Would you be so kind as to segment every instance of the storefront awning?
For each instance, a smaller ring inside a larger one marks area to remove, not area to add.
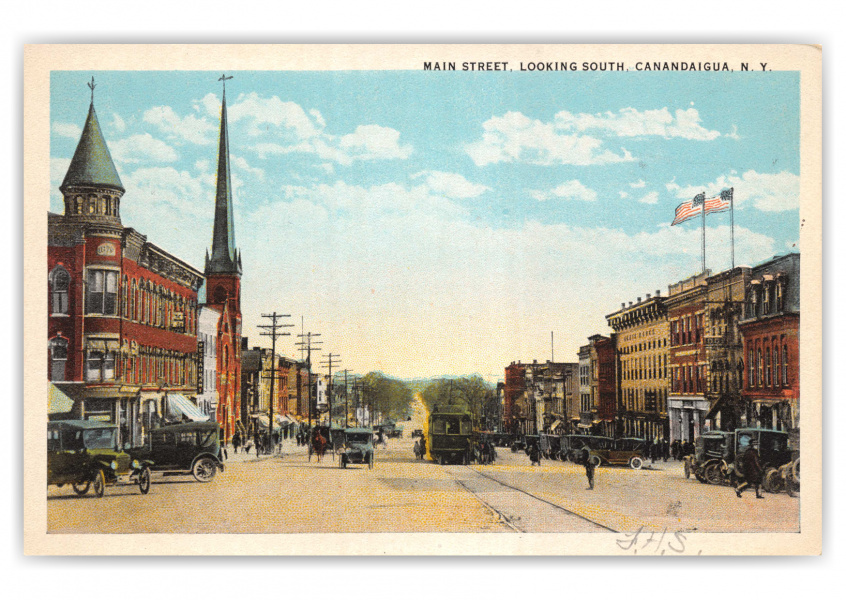
[[[74,405],[74,400],[68,393],[68,389],[64,390],[52,383],[49,385],[48,398],[48,415],[60,413],[68,413],[72,412]]]
[[[550,430],[554,430],[558,428],[561,424],[561,420],[557,420],[553,422],[550,427]]]
[[[192,421],[199,422],[209,421],[210,417],[202,413],[199,408],[183,395],[175,393],[167,393],[168,416],[178,418],[185,417]]]

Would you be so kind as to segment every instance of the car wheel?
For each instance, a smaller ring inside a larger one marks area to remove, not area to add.
[[[216,466],[213,460],[207,457],[203,457],[196,461],[192,469],[192,474],[197,481],[205,483],[210,481],[214,478],[216,471]]]
[[[763,483],[764,490],[770,493],[780,493],[784,488],[784,480],[779,475],[778,471],[774,468],[770,467],[764,472]]]
[[[105,490],[105,475],[103,471],[99,470],[96,475],[93,481],[93,490],[95,494],[98,498],[103,497]]]
[[[593,467],[597,467],[601,466],[602,461],[600,457],[595,455],[591,457],[590,458],[590,462],[595,466]]]
[[[632,469],[638,470],[642,468],[643,464],[643,459],[639,457],[636,456],[631,458],[629,464]]]
[[[685,479],[689,479],[691,475],[691,470],[689,462],[686,459],[684,462],[684,469]]]
[[[144,467],[141,471],[138,477],[138,481],[139,489],[142,494],[146,494],[149,492],[151,485],[151,472],[149,467]]]
[[[368,465],[368,469],[372,469],[374,465],[374,457],[373,453],[371,453],[369,458]]]
[[[91,481],[87,480],[86,481],[74,482],[72,485],[74,491],[77,495],[81,496],[85,495],[88,491],[91,485]]]
[[[722,485],[723,481],[722,473],[720,469],[720,465],[716,463],[713,463],[705,467],[704,473],[704,477],[707,483],[714,485]]]

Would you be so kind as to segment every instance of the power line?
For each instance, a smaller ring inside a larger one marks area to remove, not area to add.
[[[302,357],[302,352],[306,352],[306,358],[305,362],[308,376],[307,389],[308,416],[309,430],[311,430],[312,423],[311,396],[311,352],[318,349],[319,344],[322,344],[322,341],[313,341],[312,338],[320,337],[321,333],[307,332],[304,331],[304,320],[303,323],[303,332],[296,336],[303,339],[295,344],[300,347]]]
[[[327,396],[328,396],[329,420],[329,426],[331,431],[332,421],[332,368],[340,364],[340,360],[339,355],[329,352],[326,356],[327,360],[320,363],[323,366],[328,366],[329,372]]]
[[[264,330],[259,335],[272,337],[270,387],[269,410],[269,437],[272,445],[273,427],[273,414],[274,392],[274,386],[276,370],[276,341],[278,337],[291,335],[290,333],[279,331],[283,328],[288,327],[293,327],[293,324],[285,324],[278,321],[284,318],[290,318],[291,315],[276,314],[275,310],[272,314],[262,314],[262,318],[270,319],[270,324],[262,325],[257,325],[258,328]]]

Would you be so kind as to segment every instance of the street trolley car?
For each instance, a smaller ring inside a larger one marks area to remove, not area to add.
[[[450,463],[469,464],[472,456],[473,440],[473,421],[471,413],[457,407],[449,406],[439,411],[436,407],[429,416],[427,445],[431,458],[440,464]]]

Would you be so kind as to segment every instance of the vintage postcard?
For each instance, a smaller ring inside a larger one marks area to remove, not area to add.
[[[29,554],[443,554],[650,555],[817,554],[821,552],[822,299],[821,48],[810,45],[406,45],[150,46],[39,45],[26,47],[24,70],[25,551]]]

